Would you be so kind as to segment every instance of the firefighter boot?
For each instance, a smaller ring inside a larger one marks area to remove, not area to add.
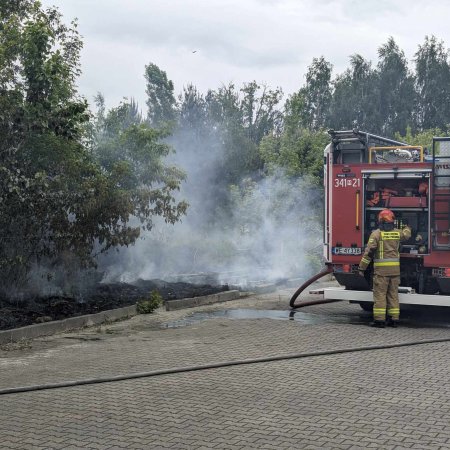
[[[375,320],[369,325],[372,327],[381,328],[385,328],[385,321]]]
[[[397,328],[399,324],[399,320],[393,320],[393,319],[389,317],[387,321],[387,326],[390,327]]]

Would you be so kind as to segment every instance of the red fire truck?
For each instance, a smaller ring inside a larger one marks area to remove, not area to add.
[[[400,303],[425,305],[450,306],[450,138],[434,138],[430,149],[410,145],[357,130],[341,131],[330,130],[331,141],[324,151],[324,179],[325,197],[324,220],[324,254],[326,269],[299,288],[291,300],[291,307],[295,308],[304,305],[295,303],[296,298],[312,282],[327,273],[332,273],[340,286],[323,289],[323,301],[347,300],[359,303],[365,309],[372,309],[372,268],[366,271],[366,277],[357,275],[357,268],[371,231],[377,228],[377,215],[382,209],[389,208],[394,211],[396,218],[396,227],[401,228],[407,225],[412,229],[411,239],[401,244],[401,286],[399,290]]]

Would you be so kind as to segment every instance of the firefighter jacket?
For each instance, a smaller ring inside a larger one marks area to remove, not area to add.
[[[411,237],[411,230],[408,226],[402,229],[394,229],[390,231],[383,231],[379,229],[372,232],[370,236],[364,253],[359,264],[358,270],[365,271],[373,258],[374,266],[374,273],[378,275],[387,276],[393,276],[400,275],[400,258],[399,251],[400,241],[407,240]]]

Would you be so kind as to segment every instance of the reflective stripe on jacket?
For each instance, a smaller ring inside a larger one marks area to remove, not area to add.
[[[373,259],[374,263],[374,273],[381,275],[400,275],[399,245],[401,241],[411,238],[411,231],[408,226],[403,229],[394,229],[391,231],[382,231],[378,229],[372,232],[369,238],[366,248],[359,265],[359,269],[364,271]]]

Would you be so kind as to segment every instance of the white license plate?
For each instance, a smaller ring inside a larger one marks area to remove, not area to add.
[[[357,247],[356,248],[340,247],[334,247],[333,250],[333,254],[338,255],[361,255],[362,253],[362,249]]]

